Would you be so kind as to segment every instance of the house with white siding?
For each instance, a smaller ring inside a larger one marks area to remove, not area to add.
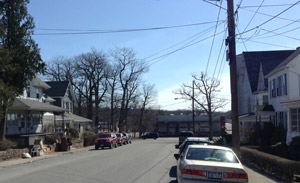
[[[288,57],[280,64],[268,74],[266,76],[269,81],[269,100],[270,104],[274,107],[275,111],[275,125],[284,124],[287,130],[287,139],[286,141],[288,145],[293,137],[300,136],[300,47],[295,52]]]
[[[274,122],[275,118],[275,110],[269,101],[269,94],[268,89],[269,85],[268,78],[266,78],[267,73],[268,74],[288,57],[296,50],[280,50],[278,51],[262,51],[244,52],[238,55],[237,56],[237,72],[238,94],[238,107],[240,127],[241,141],[246,140],[258,125],[263,125],[264,122]]]

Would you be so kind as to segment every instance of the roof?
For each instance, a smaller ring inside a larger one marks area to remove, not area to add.
[[[51,88],[44,91],[44,93],[52,97],[53,97],[57,96],[55,97],[61,96],[61,97],[65,96],[65,94],[67,90],[69,83],[69,81],[52,81],[50,82],[46,82]]]
[[[272,105],[256,105],[255,108],[255,112],[275,112],[275,111]]]
[[[180,115],[176,116],[158,116],[158,122],[192,122],[192,116],[190,115]],[[195,116],[195,122],[207,122],[208,120],[208,116]],[[214,116],[213,118],[212,116],[212,121],[215,122],[220,122],[220,116]]]
[[[71,118],[75,121],[74,122],[82,123],[83,122],[92,122],[92,120],[85,118],[81,116],[76,115],[71,113],[65,113],[65,116],[69,118]]]
[[[260,64],[262,64],[263,72],[265,77],[269,72],[270,72],[288,57],[296,50],[280,50],[278,51],[267,51],[247,52],[243,52],[242,54],[244,58],[245,64],[247,69],[247,73],[249,77],[250,86],[251,86],[252,93],[256,91],[257,89],[259,74]]]
[[[36,77],[32,79],[31,82],[32,86],[39,88],[48,89],[50,88],[50,86],[39,78],[37,77]]]
[[[48,104],[40,102],[39,101],[30,99],[16,98],[14,101],[12,106],[8,108],[10,109],[8,110],[17,110],[34,111],[51,112],[64,112],[65,110],[63,108]]]
[[[272,75],[272,74],[277,72],[278,71],[283,68],[289,63],[296,57],[300,54],[300,48],[296,48],[298,49],[295,51],[288,57],[282,62],[274,69],[267,75]]]

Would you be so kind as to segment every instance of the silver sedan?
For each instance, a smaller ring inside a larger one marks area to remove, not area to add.
[[[217,146],[191,145],[189,145],[186,149],[180,156],[178,160],[177,167],[177,179],[178,183],[213,182],[248,182],[248,176],[239,160],[235,154],[231,149],[225,147]]]

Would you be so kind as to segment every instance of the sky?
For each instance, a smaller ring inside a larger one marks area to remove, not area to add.
[[[88,52],[94,49],[106,52],[115,47],[126,47],[134,49],[138,59],[142,59],[150,65],[149,71],[143,75],[143,80],[154,85],[158,94],[156,102],[152,105],[164,110],[191,109],[191,101],[174,100],[179,97],[172,92],[179,88],[182,83],[192,83],[192,74],[198,75],[202,72],[206,72],[210,77],[214,76],[220,79],[222,90],[218,97],[230,101],[230,84],[229,67],[226,59],[224,39],[227,37],[226,8],[227,1],[195,0],[84,0],[31,0],[28,6],[29,15],[33,16],[36,28],[33,37],[41,51],[42,59],[48,64],[57,56],[71,57]],[[300,13],[300,3],[296,0],[234,0],[236,14],[235,18],[237,26],[236,30],[237,38],[236,53],[239,54],[245,51],[286,50],[296,49],[299,45]],[[230,110],[230,103],[227,104],[221,111]],[[155,29],[139,31],[119,31],[122,30],[137,30],[155,28]]]

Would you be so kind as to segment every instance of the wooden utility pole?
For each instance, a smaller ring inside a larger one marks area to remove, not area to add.
[[[234,9],[233,0],[227,0],[227,4],[228,24],[228,35],[227,42],[229,46],[229,60],[230,70],[231,90],[231,102],[232,122],[232,137],[233,149],[238,156],[240,156],[240,135],[239,131],[238,110],[238,102],[237,81],[237,75],[236,56],[236,52],[235,31],[235,26]]]

